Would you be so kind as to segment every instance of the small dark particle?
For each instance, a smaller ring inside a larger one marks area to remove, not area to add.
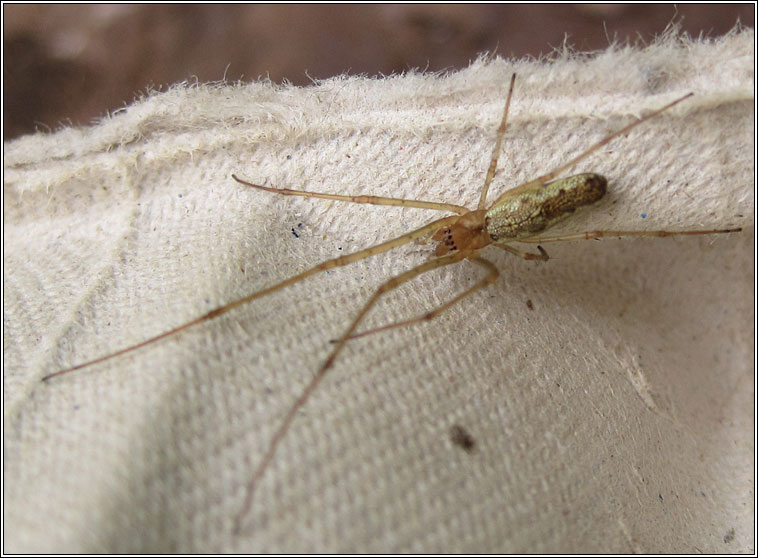
[[[476,441],[470,433],[460,425],[453,425],[450,430],[450,438],[453,444],[458,446],[465,450],[466,452],[471,453],[475,450]]]
[[[648,216],[647,215],[646,213],[643,213],[639,215],[642,217],[640,218],[644,219]]]
[[[300,236],[296,231],[294,227],[290,229],[296,238],[300,238]],[[299,228],[302,228],[302,223],[300,223],[296,226]]]
[[[533,310],[534,308],[534,306],[531,300],[532,299],[527,299],[526,304],[526,305],[529,310]]]
[[[732,528],[724,535],[723,539],[724,543],[730,543],[735,537],[735,530],[736,529]]]

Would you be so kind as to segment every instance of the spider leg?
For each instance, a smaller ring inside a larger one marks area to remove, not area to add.
[[[361,321],[381,296],[423,273],[447,265],[456,263],[467,257],[466,252],[457,252],[425,262],[414,268],[388,280],[380,286],[363,307],[342,336],[337,342],[331,353],[294,403],[271,438],[267,449],[261,461],[246,486],[244,503],[235,520],[234,533],[239,533],[242,521],[251,506],[256,485],[264,474],[273,458],[280,443],[288,431],[299,409],[303,407],[326,374]]]
[[[491,262],[483,258],[477,256],[469,260],[487,269],[489,273],[486,277],[468,289],[442,305],[420,316],[410,319],[390,324],[373,329],[354,334],[349,339],[354,339],[395,328],[402,327],[415,323],[425,321],[430,321],[443,312],[476,291],[492,284],[497,280],[499,273],[495,265]]]
[[[480,196],[480,200],[478,205],[478,209],[485,209],[486,205],[486,198],[488,190],[496,172],[500,149],[503,137],[506,129],[507,118],[516,76],[515,72],[512,76],[509,91],[500,125],[497,132],[496,142],[492,154],[490,163],[482,190]]]
[[[366,195],[341,195],[294,190],[283,188],[276,188],[259,185],[245,181],[232,174],[232,178],[241,184],[265,191],[292,196],[311,197],[349,202],[353,203],[392,206],[411,207],[443,211],[450,211],[462,215],[469,212],[467,208],[459,205],[419,200],[413,200]]]
[[[657,237],[680,236],[702,235],[740,232],[742,228],[734,228],[732,229],[704,230],[705,231],[667,231],[663,230],[653,231],[590,231],[582,233],[571,234],[552,237],[539,237],[519,239],[519,242],[538,243],[597,239],[611,237]]]
[[[374,255],[379,254],[421,238],[442,227],[449,225],[457,220],[457,215],[436,220],[420,228],[396,238],[362,250],[323,262],[303,272],[271,286],[219,307],[197,318],[158,335],[110,354],[56,372],[43,377],[42,381],[102,362],[136,350],[164,338],[171,336],[189,328],[227,313],[233,309],[298,282],[312,275],[332,268],[344,266]]]
[[[497,247],[526,260],[533,260],[548,261],[549,257],[546,251],[540,246],[537,247],[540,253],[541,254],[536,254],[522,251],[512,247],[512,246],[505,244],[493,244]],[[518,240],[522,242],[522,239]]]

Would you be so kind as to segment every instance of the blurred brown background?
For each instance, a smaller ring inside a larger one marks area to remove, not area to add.
[[[604,49],[611,39],[648,42],[674,20],[690,35],[719,36],[731,30],[739,18],[744,25],[754,26],[754,4],[734,5],[480,5],[100,5],[4,5],[4,139],[68,124],[81,125],[131,102],[139,92],[195,77],[200,81],[268,78],[302,85],[344,72],[373,75],[401,72],[409,68],[450,69],[463,68],[481,52],[497,49],[499,55],[516,57],[545,55],[562,44],[567,34],[570,46],[581,51]]]

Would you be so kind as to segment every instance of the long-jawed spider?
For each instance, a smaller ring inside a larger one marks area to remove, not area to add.
[[[430,235],[437,244],[432,259],[384,282],[363,306],[340,338],[335,341],[331,352],[290,409],[271,438],[266,451],[247,484],[244,503],[235,520],[235,532],[239,532],[242,522],[252,502],[256,486],[268,467],[297,414],[323,379],[349,340],[353,338],[432,319],[474,292],[494,283],[500,274],[494,264],[479,254],[485,247],[494,246],[526,260],[548,261],[548,256],[541,243],[601,238],[605,237],[699,235],[738,232],[740,228],[696,231],[596,231],[556,236],[540,236],[554,224],[568,217],[578,209],[595,204],[606,194],[608,180],[599,174],[585,173],[562,178],[558,176],[616,138],[690,97],[690,92],[609,135],[569,161],[546,174],[506,191],[488,206],[486,202],[489,187],[495,175],[515,81],[515,73],[511,79],[509,91],[488,169],[477,207],[472,210],[455,204],[364,195],[353,196],[318,193],[263,186],[231,176],[240,184],[278,194],[328,199],[354,203],[411,207],[453,213],[406,234],[371,247],[321,263],[281,282],[219,307],[197,318],[144,341],[115,352],[45,376],[44,381],[126,354],[225,314],[238,307],[299,282],[319,272],[346,265],[390,250]],[[486,276],[471,287],[442,305],[420,316],[356,334],[359,324],[381,296],[425,272],[456,263],[466,259],[484,268]],[[515,242],[538,243],[537,253],[522,251],[510,245]]]

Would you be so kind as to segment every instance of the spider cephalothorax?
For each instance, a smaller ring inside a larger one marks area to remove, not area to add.
[[[476,251],[492,243],[490,236],[486,229],[485,218],[486,210],[474,210],[463,215],[455,222],[438,230],[431,239],[439,242],[435,250],[435,255],[442,256],[457,251]]]

